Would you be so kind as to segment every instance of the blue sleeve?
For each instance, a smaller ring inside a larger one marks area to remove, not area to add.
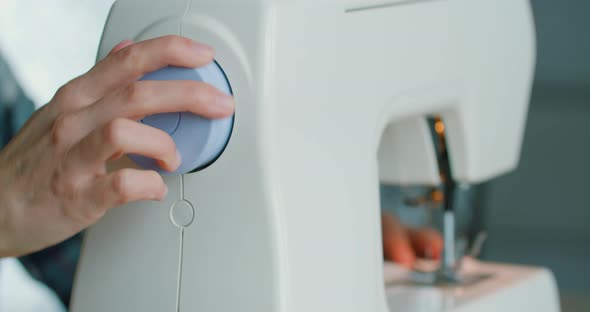
[[[34,111],[35,109],[34,103],[25,95],[22,89],[17,82],[9,67],[0,55],[0,148],[6,145],[10,140],[19,130]]]

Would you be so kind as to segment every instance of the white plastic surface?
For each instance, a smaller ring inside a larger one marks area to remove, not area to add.
[[[408,118],[388,125],[384,131],[378,151],[379,171],[379,178],[382,183],[398,185],[437,185],[441,182],[438,165],[431,133],[426,120],[423,116],[418,117]]]

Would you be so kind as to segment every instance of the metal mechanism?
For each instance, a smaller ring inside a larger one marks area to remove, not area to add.
[[[432,132],[433,144],[440,176],[440,185],[432,188],[424,195],[406,199],[404,203],[413,206],[442,208],[442,233],[444,245],[442,258],[437,271],[423,271],[416,267],[412,277],[414,282],[418,284],[438,285],[445,284],[460,284],[466,282],[471,282],[483,279],[463,276],[459,273],[464,255],[473,257],[479,254],[487,236],[484,232],[477,235],[469,251],[467,249],[468,242],[466,238],[457,239],[456,217],[457,193],[470,187],[468,185],[457,183],[453,177],[451,162],[444,122],[440,116],[427,119]]]
[[[440,271],[442,277],[450,281],[457,281],[458,279],[455,269],[456,269],[455,229],[455,220],[454,201],[456,188],[457,184],[453,177],[448,147],[447,146],[447,139],[445,133],[445,125],[440,117],[436,117],[433,122],[435,147],[437,156],[438,164],[444,197],[443,202],[444,215],[443,216],[443,237],[444,245],[442,261]]]

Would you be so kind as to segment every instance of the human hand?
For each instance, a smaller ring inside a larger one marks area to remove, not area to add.
[[[407,268],[413,268],[417,258],[420,257],[436,259],[440,259],[443,247],[443,241],[441,236],[436,230],[428,228],[422,228],[418,229],[404,226],[395,216],[383,213],[382,216],[382,226],[383,248],[384,255],[387,260],[393,261]]]
[[[178,36],[167,36],[137,43],[126,41],[116,46],[110,54],[87,73],[64,85],[47,105],[35,113],[19,133],[0,153],[0,256],[18,256],[39,250],[64,240],[98,221],[109,209],[132,201],[149,200],[161,200],[167,195],[167,189],[160,175],[154,171],[125,168],[111,172],[107,171],[107,162],[131,153],[156,159],[163,169],[173,171],[181,164],[173,139],[164,131],[136,122],[144,116],[163,112],[186,111],[208,118],[220,118],[230,116],[234,110],[233,98],[204,83],[192,81],[137,81],[145,74],[166,66],[199,67],[212,62],[214,54],[212,48]]]

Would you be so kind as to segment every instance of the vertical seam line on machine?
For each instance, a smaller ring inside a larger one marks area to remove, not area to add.
[[[187,3],[185,7],[185,10],[181,18],[180,24],[179,27],[179,35],[182,36],[183,36],[183,26],[184,22],[190,11],[192,0],[187,0]]]
[[[184,227],[181,227],[179,232],[180,236],[179,245],[178,273],[177,278],[176,308],[176,312],[180,312],[180,303],[182,283],[183,256],[184,252]],[[179,28],[179,36],[183,36],[183,28],[185,20],[189,13],[191,8],[192,0],[187,0],[184,12],[181,18]],[[180,201],[184,200],[184,173],[180,177]]]

